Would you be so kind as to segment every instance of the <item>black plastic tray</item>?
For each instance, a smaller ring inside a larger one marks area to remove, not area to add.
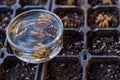
[[[0,43],[0,64],[1,62],[0,69],[0,80],[18,80],[16,79],[23,80],[120,80],[120,0],[110,0],[114,3],[110,5],[105,5],[98,1],[101,1],[99,0],[70,0],[74,2],[72,3],[66,4],[67,0],[62,1],[58,0],[32,0],[30,3],[29,0],[16,0],[16,3],[10,2],[12,3],[7,5],[7,1],[6,4],[0,3],[0,14],[10,12],[8,15],[3,14],[8,17],[8,21],[0,24],[0,41],[2,44]],[[64,32],[63,37],[64,41],[63,48],[59,54],[53,59],[45,63],[39,64],[29,64],[21,61],[16,58],[11,49],[7,41],[4,32],[5,34],[5,29],[12,18],[21,13],[31,9],[45,9],[53,12],[57,14],[63,21],[68,17],[73,18],[73,22],[70,22],[71,24],[63,22],[64,24]],[[95,21],[97,15],[100,14],[105,14],[114,14],[116,18],[112,20],[114,21],[107,27],[101,28],[97,25],[95,24],[94,19]],[[45,1],[42,3],[40,3],[36,1]],[[30,70],[25,70],[22,68],[27,68]],[[16,74],[14,71],[15,67],[16,69]],[[31,70],[31,67],[35,69]],[[28,72],[25,74],[24,76],[24,72]],[[28,75],[28,73],[32,73]],[[18,77],[23,76],[20,78]],[[31,71],[29,72],[26,71]]]

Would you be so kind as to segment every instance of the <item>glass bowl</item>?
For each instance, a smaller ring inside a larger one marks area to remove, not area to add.
[[[12,49],[14,54],[21,60],[30,63],[41,63],[49,60],[55,57],[60,51],[62,49],[63,43],[62,37],[63,33],[63,26],[62,22],[59,17],[55,14],[49,11],[40,9],[34,9],[22,13],[15,17],[10,23],[7,28],[6,33],[7,39]]]

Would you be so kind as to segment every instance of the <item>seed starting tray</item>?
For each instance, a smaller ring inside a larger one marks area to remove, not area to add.
[[[64,1],[58,0],[1,0],[0,5],[0,65],[0,80],[120,80],[120,0],[62,0]],[[14,54],[13,55],[12,50],[6,39],[6,35],[5,34],[6,28],[11,20],[12,19],[17,15],[23,12],[32,9],[43,9],[51,11],[55,13],[60,17],[62,21],[64,26],[63,41],[64,41],[62,50],[61,51],[55,58],[45,63],[41,64],[32,64],[26,63],[16,58]]]

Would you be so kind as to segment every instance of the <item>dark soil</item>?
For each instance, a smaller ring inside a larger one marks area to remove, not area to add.
[[[90,33],[89,44],[90,53],[94,55],[119,55],[120,57],[120,37],[118,36],[120,36],[118,32],[116,31],[98,31],[100,32],[96,32],[91,34]]]
[[[0,29],[5,29],[8,25],[12,17],[12,10],[10,9],[5,8],[1,8],[0,11]]]
[[[7,47],[7,51],[9,54],[13,54],[13,53],[12,49],[9,43],[7,41],[6,45],[7,43],[6,49]]]
[[[83,48],[83,33],[79,33],[74,31],[64,31],[63,40],[63,47],[60,53],[60,55],[78,55],[81,51]]]
[[[107,15],[111,17],[111,20],[108,24],[110,25],[106,28],[114,28],[118,27],[119,21],[119,13],[117,8],[99,8],[92,10],[93,9],[89,9],[88,12],[88,26],[89,24],[90,28],[94,29],[95,28],[100,28],[98,24],[96,24],[96,18],[97,18],[99,14],[106,15]],[[107,27],[102,27],[105,28]]]
[[[20,0],[20,4],[23,6],[30,5],[43,5],[47,4],[47,0]]]
[[[76,8],[59,8],[54,11],[61,19],[65,28],[78,28],[82,27],[84,23],[82,22],[84,22],[83,13],[80,9]]]
[[[78,59],[72,58],[65,58],[67,59],[63,58],[59,58],[57,59],[53,59],[53,60],[49,62],[48,66],[47,79],[48,80],[82,80],[82,69]]]
[[[0,29],[0,47],[1,49],[4,45],[5,37],[6,39],[5,31]]]
[[[77,5],[77,0],[66,0],[60,1],[62,0],[57,0],[54,2],[58,5]],[[70,2],[69,3],[69,1],[70,1]]]
[[[116,5],[118,2],[118,0],[106,0],[108,2],[104,2],[105,0],[88,0],[88,3],[93,6],[98,5]]]
[[[0,3],[0,5],[6,5],[10,6],[16,3],[16,0],[1,0]]]
[[[98,62],[90,64],[90,67],[87,74],[88,75],[87,79],[88,77],[88,80],[119,80],[120,78],[120,65],[119,61],[114,60],[116,61],[113,60],[111,61],[109,61],[105,62],[107,61]]]
[[[0,80],[34,80],[36,68],[36,66],[31,64],[25,63],[19,60],[14,57],[10,57],[4,60],[6,61],[1,65],[0,66]]]
[[[42,9],[46,10],[42,7],[40,8],[27,8],[23,9],[23,8],[18,9],[16,15],[17,15],[26,11],[34,9]]]

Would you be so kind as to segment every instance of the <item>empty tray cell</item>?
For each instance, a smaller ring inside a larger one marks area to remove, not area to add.
[[[47,1],[49,0],[20,0],[20,4],[23,6],[32,5],[43,5],[47,4]]]
[[[88,46],[89,50],[92,55],[116,55],[120,56],[120,33],[117,31],[112,31],[108,30],[110,31],[104,31],[90,32],[88,34]]]
[[[58,5],[77,5],[77,1],[79,0],[62,0],[64,1],[59,0],[55,0],[55,3]]]
[[[4,30],[0,29],[0,47],[1,49],[4,45],[4,42],[6,37],[5,32]]]
[[[21,61],[15,57],[10,57],[12,56],[8,57],[7,57],[4,62],[4,63],[0,65],[0,80],[34,80],[36,71],[36,66],[38,65],[30,64],[26,63]]]
[[[87,80],[120,80],[120,60],[116,59],[92,59],[90,62],[88,67],[87,68]]]
[[[84,21],[83,11],[81,9],[75,8],[58,8],[54,10],[54,11],[61,19],[65,28],[79,28],[83,27]]]
[[[5,27],[7,27],[12,17],[13,10],[6,8],[0,8],[0,28],[5,29]]]
[[[16,0],[1,0],[0,3],[0,5],[6,5],[10,6],[16,3]]]
[[[34,8],[36,7],[32,8],[22,8],[18,9],[16,15],[17,15],[23,12],[34,9],[41,9],[45,10],[45,8],[41,7],[37,8],[39,7]]]
[[[114,7],[111,8],[110,6],[110,8],[106,7],[103,8],[102,6],[101,8],[91,9],[88,10],[88,25],[92,28],[90,29],[99,28],[114,28],[118,27],[119,21],[119,9]]]
[[[67,30],[69,31],[64,31],[63,40],[64,44],[63,42],[63,47],[60,53],[60,55],[79,55],[79,54],[83,48],[83,42],[84,44],[83,37],[83,33],[82,32],[80,33],[75,31],[71,31]]]
[[[47,78],[43,80],[82,80],[82,67],[78,59],[74,58],[56,58],[52,60],[48,63],[48,64],[45,78]]]
[[[118,2],[118,0],[88,0],[88,3],[93,6],[98,5],[116,5]]]

